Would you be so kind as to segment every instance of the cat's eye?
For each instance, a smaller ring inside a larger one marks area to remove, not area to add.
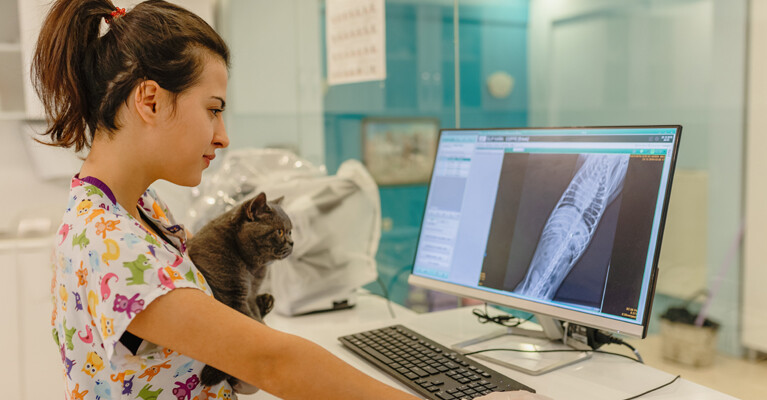
[[[277,233],[280,238],[282,238],[284,235],[284,230],[280,230],[282,229],[278,230],[277,229]]]

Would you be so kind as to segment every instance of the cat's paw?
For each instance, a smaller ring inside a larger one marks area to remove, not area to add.
[[[213,386],[230,377],[229,375],[213,367],[208,365],[204,366],[200,375],[200,382],[205,386]]]
[[[274,298],[271,294],[267,293],[257,295],[255,301],[257,306],[260,312],[260,316],[263,318],[273,309],[274,305]]]
[[[236,393],[241,394],[252,394],[258,392],[259,388],[240,380],[235,378],[232,378],[228,381]]]

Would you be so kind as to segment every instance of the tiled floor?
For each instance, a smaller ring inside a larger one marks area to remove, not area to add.
[[[722,355],[717,355],[712,366],[701,368],[694,368],[669,361],[663,358],[661,347],[661,336],[652,335],[643,340],[628,340],[630,344],[636,347],[644,359],[646,364],[673,374],[679,374],[683,378],[744,400],[767,400],[767,361],[763,358],[759,361],[750,361]],[[613,351],[617,350],[613,345],[608,350]]]

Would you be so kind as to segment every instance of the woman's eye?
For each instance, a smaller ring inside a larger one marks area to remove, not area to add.
[[[223,112],[223,109],[212,109],[210,110],[215,118],[216,115],[217,117],[219,113]]]

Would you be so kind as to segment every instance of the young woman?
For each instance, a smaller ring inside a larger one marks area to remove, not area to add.
[[[51,327],[64,367],[67,399],[101,398],[186,399],[235,398],[233,390],[226,381],[214,387],[202,387],[198,376],[205,363],[283,398],[308,399],[411,399],[416,398],[370,378],[309,341],[271,329],[214,300],[202,276],[185,255],[186,234],[149,185],[160,178],[184,186],[197,186],[216,151],[229,144],[221,114],[225,107],[229,54],[225,42],[202,19],[182,8],[163,1],[145,1],[129,11],[115,7],[109,0],[56,0],[43,25],[33,60],[33,80],[50,122],[46,135],[54,146],[90,150],[79,173],[72,179],[70,200],[58,235],[52,291],[55,301]]]

